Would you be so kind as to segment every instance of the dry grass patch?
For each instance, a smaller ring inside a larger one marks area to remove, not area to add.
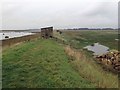
[[[118,75],[115,75],[109,72],[103,70],[101,66],[96,63],[93,59],[94,58],[88,58],[85,53],[81,51],[81,52],[74,49],[69,46],[66,46],[65,49],[65,51],[70,58],[71,60],[70,62],[76,71],[78,71],[81,77],[82,76],[84,78],[85,78],[96,85],[97,87],[104,88],[118,88]]]

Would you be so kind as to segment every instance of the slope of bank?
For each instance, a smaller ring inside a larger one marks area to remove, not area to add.
[[[99,31],[62,31],[64,32],[60,35],[58,32],[54,32],[54,36],[58,38],[57,42],[61,42],[62,44],[63,39],[65,41],[64,43],[67,43],[65,50],[69,57],[70,61],[70,62],[73,67],[80,75],[81,76],[86,79],[97,85],[97,87],[104,88],[118,88],[119,84],[119,81],[118,74],[115,74],[111,72],[108,68],[104,67],[100,64],[97,61],[96,63],[96,58],[93,57],[92,52],[89,52],[83,49],[83,48],[91,43],[91,44],[98,41],[105,45],[109,46],[111,50],[112,49],[117,49],[117,41],[116,43],[115,38],[117,38],[117,31]],[[98,38],[97,39],[97,40],[94,39]]]

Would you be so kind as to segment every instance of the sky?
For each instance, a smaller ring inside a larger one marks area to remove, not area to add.
[[[118,1],[120,0],[2,0],[0,4],[1,4],[0,7],[0,30],[5,29],[28,29],[38,29],[42,27],[51,26],[52,26],[57,29],[76,28],[84,27],[91,28],[104,28],[108,27],[113,28],[117,28],[118,26]]]

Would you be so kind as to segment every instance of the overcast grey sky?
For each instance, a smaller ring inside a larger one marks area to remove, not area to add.
[[[84,27],[88,27],[92,28],[101,27],[99,28],[106,27],[110,27],[117,28],[118,26],[118,0],[3,0],[2,3],[2,12],[0,12],[2,16],[0,19],[0,22],[2,18],[2,30],[3,29],[22,29],[39,28],[49,26],[54,26],[54,28],[67,28]]]

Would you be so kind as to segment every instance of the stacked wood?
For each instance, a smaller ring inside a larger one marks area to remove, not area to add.
[[[120,72],[120,52],[116,50],[111,50],[113,51],[110,51],[107,53],[100,56],[96,56],[96,57],[99,62],[107,67],[108,66],[115,70],[115,71]]]

